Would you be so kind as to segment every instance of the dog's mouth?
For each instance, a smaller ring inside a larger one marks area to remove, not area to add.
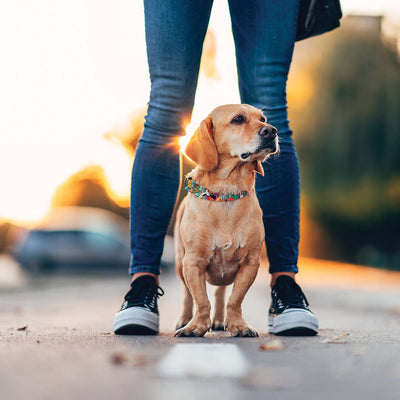
[[[261,160],[262,162],[268,155],[275,154],[279,152],[279,140],[277,135],[273,135],[273,137],[265,135],[258,135],[256,146],[254,148],[250,148],[248,152],[244,152],[239,155],[239,159],[244,162],[249,161]]]
[[[271,154],[276,152],[277,151],[277,147],[275,143],[272,143],[268,145],[267,146],[262,148],[262,149],[259,150],[261,151],[268,152],[268,154]]]
[[[265,155],[266,152],[268,156],[269,155],[274,154],[279,152],[279,143],[277,138],[275,138],[271,140],[266,140],[264,139],[257,150],[257,153],[260,153]]]
[[[248,161],[251,159],[252,161],[256,159],[263,159],[267,156],[271,154],[277,153],[278,149],[278,144],[274,142],[276,141],[271,141],[270,143],[266,144],[264,144],[257,149],[256,151],[252,152],[248,152],[240,154],[239,158],[243,161]]]

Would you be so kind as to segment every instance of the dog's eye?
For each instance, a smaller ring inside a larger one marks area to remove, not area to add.
[[[245,122],[246,122],[246,120],[244,116],[240,115],[236,116],[231,122],[231,123],[236,124],[241,124]]]
[[[261,122],[266,122],[266,120],[264,116],[263,115],[260,119]]]

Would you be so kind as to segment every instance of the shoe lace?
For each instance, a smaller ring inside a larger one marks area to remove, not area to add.
[[[158,298],[164,295],[164,291],[161,287],[156,285],[148,286],[136,287],[132,288],[125,296],[125,300],[130,302],[134,305],[140,305],[145,304],[152,308],[156,308],[156,302]]]
[[[277,297],[278,304],[283,305],[295,307],[299,307],[304,306],[305,303],[308,308],[309,303],[306,297],[300,287],[295,283],[293,284],[288,284],[279,286],[274,290]]]

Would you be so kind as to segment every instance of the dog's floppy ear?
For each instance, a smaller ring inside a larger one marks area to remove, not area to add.
[[[264,171],[261,161],[255,161],[255,171],[259,173],[262,176],[264,176]]]
[[[211,117],[208,117],[202,121],[199,128],[195,132],[188,144],[185,150],[185,154],[202,169],[206,171],[211,171],[217,167],[218,163],[218,154],[216,146],[212,136],[212,132],[213,126]]]

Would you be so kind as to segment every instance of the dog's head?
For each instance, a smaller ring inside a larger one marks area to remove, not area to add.
[[[277,129],[271,125],[267,124],[266,119],[261,110],[246,104],[238,105],[226,105],[218,107],[212,111],[209,115],[200,125],[189,142],[185,151],[186,155],[196,163],[198,167],[206,171],[212,171],[217,167],[221,158],[235,160],[239,163],[248,162],[254,163],[256,171],[263,174],[263,170],[261,164],[268,156],[279,151]]]

